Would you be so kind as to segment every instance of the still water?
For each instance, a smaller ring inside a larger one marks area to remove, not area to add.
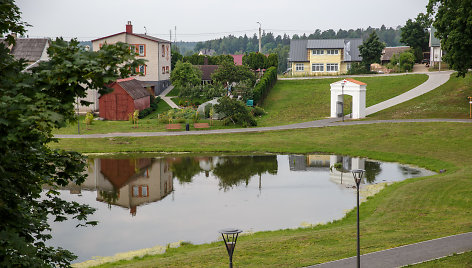
[[[331,155],[253,155],[249,156],[224,156],[124,158],[89,158],[88,177],[82,186],[70,185],[60,191],[62,198],[87,204],[98,209],[88,220],[99,220],[98,226],[75,228],[77,222],[72,220],[61,223],[51,222],[53,239],[50,244],[68,249],[78,255],[78,262],[97,256],[107,256],[126,251],[162,245],[181,240],[199,243],[215,241],[218,237],[217,230],[229,227],[238,227],[246,232],[300,227],[304,223],[316,224],[342,218],[346,211],[355,207],[355,192],[353,178],[349,170],[359,168],[367,170],[362,182],[363,186],[383,182],[390,182],[434,174],[429,171],[395,163],[387,163],[361,158]]]

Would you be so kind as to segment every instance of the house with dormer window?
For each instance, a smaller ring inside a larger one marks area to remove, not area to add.
[[[92,40],[92,47],[93,51],[97,51],[105,44],[113,44],[119,42],[127,43],[132,51],[136,52],[138,58],[145,59],[147,63],[138,67],[138,71],[143,75],[135,77],[135,78],[143,83],[145,87],[150,88],[155,95],[158,95],[170,85],[171,59],[171,42],[145,34],[133,33],[133,26],[129,20],[123,33],[122,32]]]
[[[291,74],[295,76],[300,75],[337,75],[346,73],[350,69],[352,62],[360,62],[362,59],[359,51],[359,47],[362,43],[362,39],[319,39],[315,40],[291,40],[289,56],[289,68],[291,68]]]

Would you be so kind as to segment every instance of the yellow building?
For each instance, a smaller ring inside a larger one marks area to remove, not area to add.
[[[289,64],[292,76],[311,75],[337,75],[346,73],[350,69],[352,62],[360,62],[362,59],[359,52],[359,47],[362,43],[362,39],[319,39],[315,40],[292,40],[290,45]]]

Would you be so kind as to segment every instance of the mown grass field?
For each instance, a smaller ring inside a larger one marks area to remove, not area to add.
[[[324,152],[363,156],[386,161],[396,161],[418,165],[434,170],[445,169],[445,173],[425,178],[410,179],[391,185],[361,205],[361,251],[365,253],[463,232],[472,231],[472,177],[470,173],[472,144],[472,124],[462,123],[398,123],[337,127],[256,133],[168,137],[93,139],[65,139],[51,146],[88,152],[141,151],[182,152],[283,152],[297,153]],[[332,223],[311,228],[257,233],[253,235],[240,237],[234,260],[238,267],[300,267],[355,255],[355,213],[350,211],[344,219]],[[227,267],[227,255],[220,241],[197,246],[188,245],[175,249],[170,249],[164,254],[111,264],[104,267]]]
[[[470,110],[469,101],[467,97],[472,96],[472,74],[468,74],[465,78],[459,77],[452,73],[450,80],[436,89],[409,101],[400,104],[368,116],[369,119],[399,119],[422,118],[469,118],[470,114]]]
[[[330,84],[340,80],[340,78],[334,78],[330,79],[313,79],[291,80],[279,80],[266,98],[262,107],[269,113],[258,120],[258,126],[268,126],[289,124],[315,120],[330,116]],[[386,100],[401,94],[421,84],[427,80],[427,75],[421,74],[415,74],[413,75],[371,77],[360,77],[355,79],[367,84],[366,99],[366,107],[370,106]],[[346,96],[345,114],[350,113],[350,107],[351,97]]]

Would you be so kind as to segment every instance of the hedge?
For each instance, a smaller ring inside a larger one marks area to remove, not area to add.
[[[253,90],[254,102],[259,105],[263,103],[262,102],[276,82],[277,80],[277,68],[275,67],[269,67],[271,68],[267,69],[265,73],[261,79],[256,85]]]

